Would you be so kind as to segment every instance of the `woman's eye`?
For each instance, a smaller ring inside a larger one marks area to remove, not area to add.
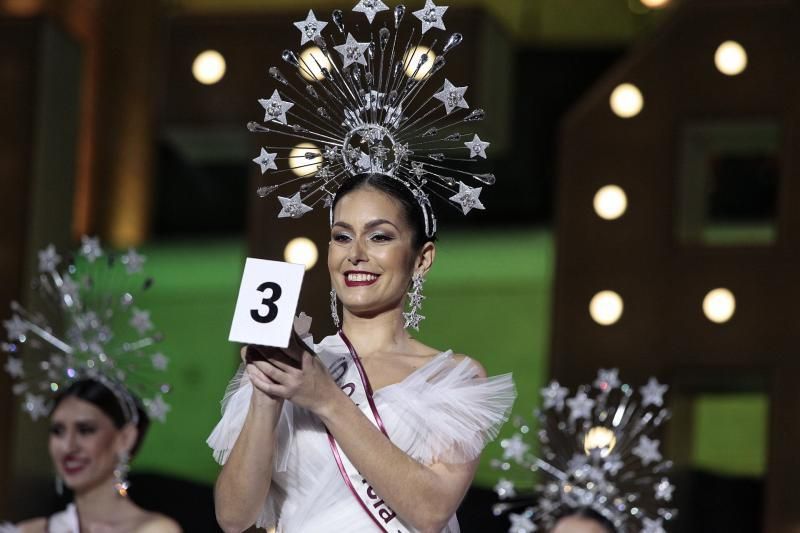
[[[62,435],[64,430],[62,426],[51,426],[50,429],[50,434],[54,436],[58,436]]]
[[[96,432],[96,428],[93,426],[79,426],[78,428],[78,432],[82,435],[90,435]]]
[[[333,237],[333,241],[336,242],[346,242],[350,240],[350,239],[349,235],[343,234],[335,234]]]
[[[376,234],[372,236],[372,240],[380,242],[387,242],[393,240],[393,237],[383,234]]]

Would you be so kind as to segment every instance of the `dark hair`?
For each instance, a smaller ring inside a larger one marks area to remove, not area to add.
[[[364,173],[347,178],[337,192],[332,206],[332,210],[344,196],[353,191],[368,187],[373,188],[395,199],[401,204],[404,215],[413,232],[412,243],[415,250],[419,250],[427,242],[436,242],[436,234],[430,237],[426,237],[425,226],[425,214],[420,204],[406,185],[399,180],[383,174],[373,173]],[[427,214],[432,217],[432,212]]]
[[[98,408],[110,418],[117,429],[124,427],[128,422],[125,412],[117,395],[107,386],[99,381],[91,379],[84,379],[72,383],[55,397],[51,413],[55,411],[62,401],[68,397],[74,397],[92,404]],[[130,452],[131,457],[136,454],[149,426],[149,418],[136,397],[132,396],[136,405],[138,416],[137,428],[138,432],[136,440]]]
[[[611,521],[600,513],[593,509],[588,507],[581,507],[567,510],[559,515],[556,521],[556,523],[563,518],[574,517],[592,520],[596,522],[607,530],[608,533],[617,533],[616,527],[614,525]]]

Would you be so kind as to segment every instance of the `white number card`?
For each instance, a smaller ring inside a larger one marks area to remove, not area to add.
[[[228,341],[277,347],[287,347],[288,345],[305,269],[303,265],[251,258],[247,257]]]

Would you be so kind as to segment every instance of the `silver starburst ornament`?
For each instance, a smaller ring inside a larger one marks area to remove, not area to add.
[[[285,73],[275,65],[267,70],[277,86],[270,97],[258,100],[265,112],[263,123],[249,122],[248,130],[279,139],[264,146],[253,161],[270,182],[257,188],[260,197],[276,194],[281,205],[279,218],[298,218],[318,206],[329,207],[345,178],[368,172],[382,174],[398,180],[409,189],[422,207],[427,237],[435,235],[436,223],[430,200],[435,196],[467,213],[484,207],[479,198],[482,186],[495,183],[494,174],[474,168],[486,159],[490,143],[481,139],[472,126],[486,117],[483,109],[470,109],[466,96],[468,86],[454,83],[442,74],[451,52],[464,40],[460,33],[441,35],[446,29],[443,18],[448,8],[427,0],[424,7],[407,16],[405,6],[390,7],[382,0],[358,0],[349,17],[340,10],[333,10],[330,23],[320,21],[311,9],[304,20],[295,22],[303,50],[285,50],[280,56],[294,73]],[[313,143],[314,162],[308,165],[309,172],[300,177],[293,173],[291,152],[300,143]]]
[[[106,385],[117,397],[128,421],[138,420],[137,399],[141,401],[152,418],[163,420],[169,408],[163,397],[170,389],[161,379],[167,364],[167,357],[154,350],[162,336],[156,331],[149,312],[138,305],[140,296],[152,286],[153,280],[142,273],[146,257],[131,248],[119,255],[105,253],[97,238],[83,236],[78,253],[59,255],[51,244],[39,253],[38,275],[34,279],[34,301],[30,302],[31,311],[16,302],[11,303],[11,317],[3,321],[8,341],[0,343],[0,349],[7,354],[4,369],[14,381],[12,392],[21,398],[22,407],[34,420],[48,415],[53,394],[81,379],[94,379]]]
[[[617,369],[601,369],[592,385],[583,385],[568,399],[569,391],[555,380],[541,390],[543,408],[536,412],[540,430],[532,433],[529,424],[521,417],[512,420],[519,432],[501,442],[503,457],[490,462],[505,474],[494,488],[500,500],[493,509],[496,515],[507,513],[510,521],[509,532],[527,532],[552,529],[559,517],[570,510],[590,508],[608,519],[620,533],[665,533],[664,523],[677,516],[677,510],[666,506],[673,500],[674,486],[666,475],[672,463],[664,459],[659,448],[661,443],[654,435],[669,416],[669,411],[663,407],[663,395],[668,387],[651,378],[638,398],[632,387],[620,381]],[[533,492],[521,490],[506,478],[514,467],[540,473]],[[536,434],[539,452],[533,452],[533,443],[526,442],[526,435]]]

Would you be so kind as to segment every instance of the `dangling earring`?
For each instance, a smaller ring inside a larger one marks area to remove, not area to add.
[[[332,319],[337,331],[340,327],[340,320],[338,315],[337,304],[337,295],[336,290],[332,288],[330,292],[330,310]]]
[[[113,473],[114,477],[114,489],[121,497],[127,497],[130,484],[128,477],[128,472],[130,471],[129,460],[130,458],[128,453],[123,451],[118,454],[118,463]]]
[[[55,474],[55,490],[57,494],[57,495],[62,496],[64,491],[64,484],[63,480],[59,474]]]
[[[404,324],[404,328],[412,327],[414,330],[419,331],[419,323],[426,318],[418,312],[422,305],[422,301],[426,298],[422,293],[424,281],[424,277],[419,273],[415,273],[412,277],[412,287],[411,292],[408,292],[410,308],[410,312],[403,312]]]

